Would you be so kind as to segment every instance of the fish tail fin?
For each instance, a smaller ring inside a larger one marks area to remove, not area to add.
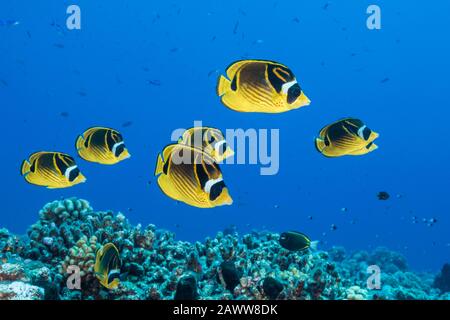
[[[312,241],[310,244],[310,249],[313,251],[317,251],[318,247],[319,241]]]
[[[230,80],[229,80],[222,75],[221,75],[218,80],[217,87],[217,94],[218,96],[222,96],[230,90],[231,83]]]
[[[21,175],[25,175],[29,173],[30,171],[31,165],[28,160],[24,160],[22,163],[21,168]]]
[[[320,138],[316,138],[315,141],[315,146],[318,152],[319,151],[321,154],[322,152],[326,146],[324,140]]]
[[[78,151],[84,148],[84,143],[85,141],[83,136],[81,134],[77,139],[75,145],[77,151]]]
[[[161,154],[158,154],[157,162],[154,174],[156,176],[161,175],[159,174],[163,173],[164,162],[162,158]]]

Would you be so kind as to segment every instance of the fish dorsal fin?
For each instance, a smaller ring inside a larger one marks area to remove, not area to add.
[[[239,60],[229,65],[226,69],[226,73],[228,78],[231,80],[233,79],[239,69],[243,66],[249,63],[254,62],[256,62],[253,60]]]
[[[163,151],[159,154],[157,159],[157,163],[154,175],[157,176],[163,173],[167,175],[173,150],[176,147],[180,145],[178,144],[173,144],[165,147]]]
[[[43,152],[38,152],[33,154],[29,157],[29,161],[31,165],[42,156],[46,154],[52,153],[54,152],[41,151]]]
[[[324,138],[326,134],[326,132],[330,127],[339,123],[343,123],[345,121],[350,121],[354,119],[348,117],[347,118],[343,118],[333,122],[327,125],[320,130],[319,135],[322,138]]]
[[[173,144],[165,147],[162,153],[163,161],[166,162],[168,161],[171,156],[174,149],[175,148],[177,147],[177,144]]]
[[[181,144],[186,144],[188,143],[190,138],[194,133],[194,128],[190,128],[183,132],[183,133],[179,139],[178,138],[178,143]]]
[[[92,128],[88,128],[81,136],[86,140],[93,134],[98,131],[103,130],[111,130],[110,128],[102,127],[90,127]]]
[[[190,145],[194,142],[196,142],[192,139],[195,139],[196,135],[200,134],[201,136],[200,138],[204,137],[203,136],[203,130],[208,129],[205,127],[192,127],[194,128],[190,128],[185,131],[182,136],[179,140],[178,143],[181,143],[186,145]],[[200,131],[200,133],[197,133],[197,131]]]
[[[319,132],[319,137],[323,140],[325,139],[327,131],[331,125],[332,124],[328,125],[322,128]]]

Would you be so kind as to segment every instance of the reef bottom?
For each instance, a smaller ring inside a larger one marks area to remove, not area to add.
[[[404,256],[384,248],[378,248],[371,252],[361,251],[349,253],[339,246],[326,251],[290,252],[279,245],[277,233],[255,232],[243,236],[233,233],[219,232],[216,237],[193,243],[177,241],[173,232],[158,229],[152,224],[144,228],[140,225],[132,226],[123,214],[109,211],[94,211],[86,200],[71,198],[48,203],[39,213],[39,220],[29,228],[26,237],[20,237],[12,234],[5,229],[0,229],[0,300],[172,300],[345,300],[384,300],[429,299],[450,300],[450,265],[445,265],[440,274],[418,273],[410,271]],[[93,271],[96,252],[102,245],[112,242],[119,250],[122,263],[120,284],[116,289],[108,290],[100,285]]]

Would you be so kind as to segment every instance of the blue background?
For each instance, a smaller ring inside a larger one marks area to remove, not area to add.
[[[447,16],[450,11],[450,1],[436,1],[431,5],[409,1],[332,1],[325,10],[325,1],[119,1],[98,2],[78,1],[1,1],[0,19],[20,20],[19,26],[0,26],[0,106],[2,123],[1,164],[2,173],[0,226],[22,235],[38,217],[38,210],[47,202],[62,197],[75,196],[87,199],[95,209],[121,211],[134,223],[152,224],[175,231],[181,240],[201,240],[232,224],[241,232],[265,229],[279,232],[289,229],[305,232],[313,239],[323,240],[322,249],[338,244],[350,249],[370,249],[381,245],[404,253],[413,267],[422,270],[437,270],[449,257],[449,148],[448,135],[450,72]],[[258,165],[222,165],[224,178],[235,201],[234,205],[207,210],[192,208],[167,198],[160,192],[153,174],[156,156],[169,141],[173,129],[192,127],[194,119],[219,128],[280,128],[280,173],[274,176],[260,176]],[[216,78],[231,62],[243,58],[271,59],[284,63],[292,69],[312,103],[309,107],[277,115],[237,113],[223,107],[215,93]],[[75,154],[74,139],[87,128],[96,125],[115,127],[123,133],[132,158],[115,166],[103,166],[77,160],[89,182],[66,190],[49,190],[27,184],[19,174],[20,162],[34,151],[53,150]],[[359,117],[380,134],[378,150],[366,156],[328,159],[316,152],[312,139],[323,126],[345,116]],[[82,29],[72,31],[65,29],[66,7],[75,3],[81,7]],[[374,3],[382,8],[382,30],[367,30],[367,6]],[[434,226],[412,222],[414,217],[439,220]],[[388,201],[379,201],[376,196],[379,191],[387,191],[392,195]],[[121,128],[125,121],[133,121],[132,126]],[[149,81],[159,81],[160,85],[150,85]],[[330,231],[331,223],[339,228]]]

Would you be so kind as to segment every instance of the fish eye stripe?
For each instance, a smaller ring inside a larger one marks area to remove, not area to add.
[[[295,78],[293,78],[295,79],[289,82],[284,83],[281,88],[282,88],[282,92],[286,94],[287,92],[288,94],[289,89],[296,84],[297,84],[297,82]]]
[[[365,140],[367,140],[369,139],[372,132],[366,125],[365,125],[360,128],[359,129],[357,133],[359,137]]]
[[[370,130],[367,126],[363,131],[363,138],[366,140],[368,140],[370,137],[372,133],[371,128]]]
[[[211,179],[206,182],[204,190],[205,190],[205,192],[209,194],[210,193],[213,186],[221,182],[223,182],[223,178],[221,177],[220,177],[216,179]]]
[[[118,152],[118,148],[121,146],[124,146],[124,142],[122,141],[123,142],[119,142],[113,145],[112,150],[111,150],[113,154],[117,156],[116,153],[117,150]]]
[[[215,151],[217,154],[221,155],[225,152],[226,148],[226,141],[224,140],[220,140],[222,141],[217,142],[214,147]],[[219,149],[223,146],[225,147],[223,149]]]
[[[70,176],[72,172],[73,171],[77,169],[77,166],[74,166],[67,168],[64,174],[67,179],[70,180]]]
[[[210,201],[214,201],[221,195],[224,188],[226,188],[226,186],[223,180],[219,180],[221,181],[216,182],[213,184],[212,185],[208,193],[209,193],[209,199]]]

